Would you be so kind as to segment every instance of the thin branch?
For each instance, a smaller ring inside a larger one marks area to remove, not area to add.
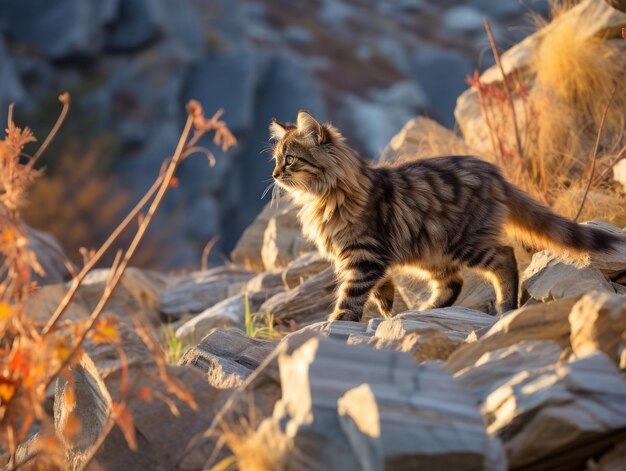
[[[622,158],[626,157],[626,146],[624,146],[613,159],[608,165],[604,172],[600,175],[593,181],[592,186],[595,186],[599,184],[606,178],[608,174],[613,168]]]
[[[590,188],[593,180],[595,169],[598,152],[599,152],[600,142],[604,126],[607,114],[616,92],[617,88],[617,83],[613,88],[608,101],[604,109],[597,134],[593,153],[591,159],[591,169],[588,182],[577,212],[573,219],[576,223],[581,214]]]
[[[36,153],[31,160],[27,163],[27,168],[32,169],[37,160],[38,160],[45,151],[57,133],[65,119],[67,115],[69,110],[70,100],[70,95],[66,92],[59,96],[59,100],[63,105],[61,113],[52,129]]]
[[[83,267],[76,277],[72,281],[71,286],[42,331],[42,335],[48,334],[57,323],[72,301],[82,282],[90,271],[108,250],[126,228],[135,218],[141,210],[154,195],[163,181],[164,174],[160,174],[148,191],[129,213],[126,217],[117,227],[98,250]]]
[[[508,79],[503,67],[490,24],[487,18],[484,18],[484,25],[486,30],[496,63],[501,71],[505,93],[511,111],[515,134],[518,153],[520,159],[523,159],[523,151],[517,119],[514,104]]]
[[[145,218],[140,225],[123,258],[110,281],[105,287],[102,296],[90,315],[88,324],[75,344],[72,350],[59,368],[54,374],[50,376],[47,386],[63,369],[69,365],[85,340],[88,334],[93,327],[120,281],[126,269],[148,228],[157,210],[161,203],[180,160],[192,126],[193,120],[191,116],[189,116],[182,133],[175,153],[169,164],[157,193],[149,208]]]

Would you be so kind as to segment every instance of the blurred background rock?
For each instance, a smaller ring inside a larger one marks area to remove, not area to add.
[[[121,218],[125,209],[147,189],[159,170],[162,160],[174,150],[184,119],[184,103],[191,98],[199,99],[208,114],[224,107],[224,119],[240,142],[227,156],[218,155],[216,168],[210,168],[203,156],[188,159],[179,170],[180,187],[170,192],[164,212],[155,222],[150,239],[135,262],[142,266],[165,268],[198,266],[204,245],[215,235],[221,237],[211,257],[227,253],[267,201],[259,199],[273,168],[266,150],[269,119],[293,120],[298,109],[305,109],[339,126],[354,146],[369,156],[376,156],[406,121],[417,115],[425,115],[453,128],[456,98],[466,89],[465,76],[493,65],[482,18],[489,18],[500,49],[506,49],[534,30],[528,12],[547,14],[547,0],[385,0],[255,0],[0,0],[0,110],[6,110],[9,102],[15,102],[17,123],[32,125],[37,136],[44,136],[58,112],[57,94],[67,89],[73,97],[69,119],[46,157],[47,175],[35,190],[26,218],[34,227],[54,233],[74,260],[79,258],[78,247],[97,247]]]

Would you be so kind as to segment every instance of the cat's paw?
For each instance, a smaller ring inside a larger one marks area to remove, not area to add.
[[[431,310],[435,308],[433,304],[428,302],[425,302],[420,305],[419,306],[417,310],[420,311],[424,311]]]
[[[342,309],[344,310],[335,310],[328,318],[329,321],[347,321],[360,322],[361,316],[349,310]]]

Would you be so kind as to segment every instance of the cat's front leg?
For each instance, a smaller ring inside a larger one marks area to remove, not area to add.
[[[338,292],[338,296],[334,311],[329,317],[329,320],[333,320],[360,321],[362,316],[364,307],[373,289],[385,275],[385,268],[375,263],[373,267],[371,262],[356,262],[349,274],[345,275]]]

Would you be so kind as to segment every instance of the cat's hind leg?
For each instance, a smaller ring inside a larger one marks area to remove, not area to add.
[[[503,246],[494,248],[490,256],[486,257],[476,266],[493,285],[496,293],[496,309],[499,315],[518,307],[519,282],[519,277],[516,260],[513,248]]]
[[[424,310],[447,307],[453,305],[460,293],[463,285],[463,280],[458,271],[449,272],[432,273],[430,278],[431,294],[429,299],[420,306],[419,310]]]
[[[374,289],[372,297],[374,301],[377,305],[382,315],[388,318],[392,316],[392,309],[395,292],[395,288],[391,276],[389,276],[378,284]]]

